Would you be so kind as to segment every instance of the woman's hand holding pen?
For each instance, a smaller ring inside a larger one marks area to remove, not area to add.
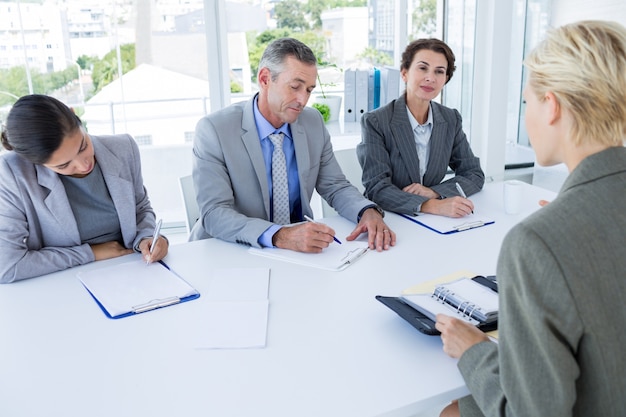
[[[164,237],[159,235],[153,245],[153,238],[146,238],[142,240],[139,244],[139,248],[144,259],[148,263],[156,262],[162,259],[166,256],[168,252],[169,242]]]
[[[438,199],[434,199],[428,200],[421,205],[421,212],[445,216],[455,218],[463,217],[473,213],[474,207],[473,203],[469,199],[458,196],[454,196],[440,200]]]

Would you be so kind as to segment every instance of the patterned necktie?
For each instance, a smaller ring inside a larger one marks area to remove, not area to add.
[[[273,222],[277,224],[290,224],[289,192],[288,187],[286,160],[283,150],[283,143],[284,135],[282,132],[269,135],[269,139],[273,143],[272,164],[273,209]]]

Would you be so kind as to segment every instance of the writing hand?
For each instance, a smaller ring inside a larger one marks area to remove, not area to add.
[[[458,218],[466,216],[472,213],[474,209],[474,205],[469,199],[458,196],[454,196],[440,200],[436,199],[432,199],[427,201],[422,204],[421,208],[421,212],[445,216],[453,218]]]
[[[335,231],[331,228],[323,223],[311,222],[307,222],[291,226],[283,227],[278,230],[272,238],[272,243],[277,247],[301,252],[316,253],[320,253],[324,249],[334,242]]]
[[[169,246],[169,242],[163,236],[159,236],[155,243],[154,247],[151,251],[152,238],[147,238],[143,239],[139,244],[139,248],[144,259],[148,263],[156,262],[162,259],[167,255]]]

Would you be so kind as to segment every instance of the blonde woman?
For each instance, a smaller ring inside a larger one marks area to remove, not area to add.
[[[461,399],[444,409],[441,416],[623,416],[626,408],[626,354],[626,315],[623,310],[626,299],[626,215],[626,149],[623,145],[626,132],[626,29],[615,22],[582,21],[553,30],[525,61],[530,76],[524,91],[527,130],[540,165],[566,164],[570,173],[556,199],[512,229],[503,243],[497,269],[500,294],[499,344],[492,343],[478,330],[448,316],[438,315],[436,327],[441,331],[445,352],[459,360],[458,365],[472,395]]]

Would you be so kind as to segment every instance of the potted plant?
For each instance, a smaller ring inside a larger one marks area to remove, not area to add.
[[[326,94],[324,90],[324,86],[334,86],[335,84],[331,82],[323,83],[318,70],[317,76],[321,94],[315,97],[312,106],[318,109],[324,118],[324,122],[334,121],[338,120],[341,109],[341,105],[342,97],[339,95],[334,95]],[[324,61],[318,60],[318,68],[329,68],[333,67],[337,69],[336,65],[327,63]]]

